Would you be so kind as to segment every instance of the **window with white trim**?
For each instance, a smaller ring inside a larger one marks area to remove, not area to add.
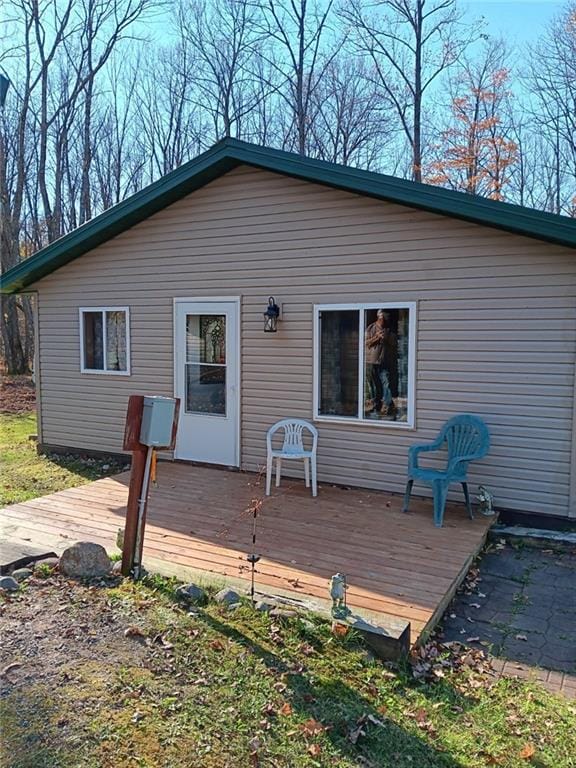
[[[121,375],[130,375],[129,315],[129,309],[125,307],[85,307],[80,309],[80,339],[81,373],[101,373]]]
[[[414,303],[325,305],[316,307],[315,378],[315,418],[322,420],[347,420],[410,427],[414,425],[415,330],[416,308]]]

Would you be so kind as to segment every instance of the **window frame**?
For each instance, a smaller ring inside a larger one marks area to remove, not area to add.
[[[417,302],[413,301],[381,302],[373,302],[325,304],[314,305],[313,374],[313,421],[346,424],[350,425],[405,430],[414,430],[416,426],[416,348]],[[365,310],[381,309],[387,310],[404,309],[409,310],[408,351],[408,409],[406,422],[386,421],[376,421],[362,418],[364,393],[364,370],[365,348],[363,343],[365,331]],[[348,310],[357,310],[359,314],[358,397],[358,410],[356,416],[332,416],[319,413],[321,380],[320,373],[320,342],[321,338],[320,317],[322,311],[345,311]]]
[[[130,310],[128,306],[84,306],[79,308],[79,328],[80,350],[80,370],[81,374],[91,374],[113,376],[131,376],[130,321]],[[126,317],[126,371],[110,370],[107,367],[106,353],[107,343],[107,331],[106,312],[124,312]],[[99,312],[104,315],[102,324],[103,330],[103,355],[104,369],[93,369],[85,367],[84,320],[84,314],[90,312]]]

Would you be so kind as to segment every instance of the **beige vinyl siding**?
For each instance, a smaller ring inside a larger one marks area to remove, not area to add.
[[[264,432],[273,421],[286,416],[312,418],[313,312],[314,304],[417,301],[416,429],[408,431],[377,425],[320,423],[319,481],[403,491],[408,445],[431,438],[450,415],[465,411],[480,414],[491,428],[493,447],[488,457],[471,468],[472,483],[482,482],[492,489],[501,507],[567,516],[571,478],[576,346],[576,253],[570,249],[249,168],[239,168],[180,201],[38,282],[39,302],[43,441],[50,444],[97,450],[120,451],[127,397],[131,392],[173,394],[173,298],[178,297],[241,296],[241,464],[244,469],[258,469],[265,461]],[[78,306],[126,305],[130,306],[132,376],[80,375]],[[262,314],[270,294],[283,306],[282,321],[277,335],[263,334]]]

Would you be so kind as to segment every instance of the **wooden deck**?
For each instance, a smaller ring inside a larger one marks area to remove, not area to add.
[[[327,600],[329,577],[339,571],[348,575],[348,604],[368,619],[386,615],[411,621],[413,643],[437,621],[484,541],[491,521],[481,516],[470,522],[461,506],[448,505],[443,529],[433,527],[431,502],[414,498],[410,515],[402,514],[400,497],[379,492],[322,486],[315,500],[300,480],[283,479],[283,485],[264,501],[258,519],[256,551],[263,556],[257,567],[257,589],[270,594],[295,594],[321,602]],[[199,571],[233,581],[250,579],[246,555],[251,551],[252,515],[245,513],[252,500],[263,497],[262,480],[255,475],[163,461],[158,467],[158,486],[152,489],[147,519],[145,561],[164,572],[184,576]],[[95,540],[113,551],[117,530],[123,525],[129,473],[116,476],[2,509],[0,519],[2,536],[59,551],[74,540]]]

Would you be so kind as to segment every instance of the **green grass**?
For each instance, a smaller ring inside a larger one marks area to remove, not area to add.
[[[37,432],[36,417],[34,413],[13,415],[0,414],[0,506],[25,501],[43,495],[86,483],[119,471],[122,467],[114,460],[81,458],[70,456],[39,456],[36,451],[36,442],[29,437]],[[107,469],[102,468],[107,465]]]
[[[529,682],[504,680],[477,685],[478,675],[472,670],[449,672],[434,684],[415,681],[408,666],[392,668],[372,659],[356,636],[335,638],[326,622],[316,618],[275,620],[244,605],[232,613],[212,603],[192,616],[174,602],[157,577],[137,586],[127,580],[116,587],[78,596],[77,605],[100,598],[125,624],[111,624],[110,635],[137,651],[125,653],[116,664],[98,652],[73,660],[65,659],[58,669],[58,685],[44,675],[4,697],[0,707],[6,768],[128,768],[136,765],[142,768],[253,768],[355,768],[481,768],[485,766],[570,768],[576,751],[576,707]],[[125,638],[123,627],[137,625],[143,634]]]
[[[474,668],[451,671],[434,683],[414,680],[409,665],[392,668],[372,659],[357,637],[334,638],[327,623],[317,618],[274,620],[245,606],[231,613],[211,603],[192,616],[172,601],[174,582],[153,576],[138,585],[125,580],[119,586],[98,589],[53,582],[47,571],[34,610],[41,611],[47,590],[83,592],[72,602],[78,612],[93,603],[94,616],[111,608],[115,619],[104,632],[104,643],[118,644],[120,652],[73,646],[56,632],[52,655],[42,656],[46,671],[17,686],[8,685],[0,704],[0,764],[5,768],[301,768],[467,768],[533,766],[541,768],[573,768],[576,764],[576,705],[548,693],[536,683],[482,677]],[[0,416],[1,504],[9,504],[93,480],[117,469],[112,463],[106,472],[100,461],[38,456],[29,437],[36,429],[33,415]],[[145,636],[124,637],[125,627],[139,626]],[[27,599],[40,587],[30,584],[15,600]],[[46,633],[51,633],[52,616],[46,617]],[[92,631],[89,620],[81,634]]]

